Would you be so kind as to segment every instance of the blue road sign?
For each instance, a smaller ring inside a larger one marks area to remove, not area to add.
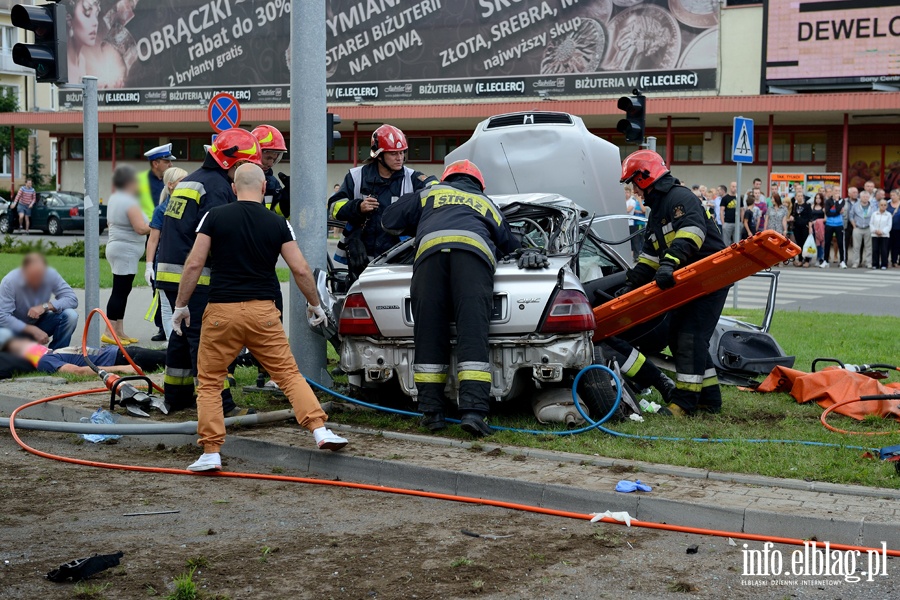
[[[208,107],[208,120],[211,126],[218,132],[222,132],[239,126],[241,119],[241,109],[237,100],[229,94],[225,93],[219,93],[212,98]]]
[[[754,149],[753,139],[754,123],[752,119],[740,117],[734,117],[732,144],[732,161],[738,163],[752,163],[754,159]]]

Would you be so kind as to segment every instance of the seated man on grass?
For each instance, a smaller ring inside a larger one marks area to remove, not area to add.
[[[0,350],[28,361],[37,370],[46,373],[66,373],[85,376],[94,374],[93,370],[88,366],[80,348],[72,347],[54,350],[26,338],[15,337],[12,330],[0,328]],[[100,349],[89,348],[88,354],[93,363],[107,372],[133,375],[137,374],[117,346],[106,346]],[[128,352],[134,362],[146,373],[162,369],[165,363],[166,350],[153,350],[136,347],[131,347]]]
[[[0,327],[11,329],[16,334],[28,337],[53,349],[63,348],[69,345],[78,321],[78,299],[71,287],[54,268],[49,267],[45,257],[37,252],[24,255],[21,267],[12,270],[0,280]]]

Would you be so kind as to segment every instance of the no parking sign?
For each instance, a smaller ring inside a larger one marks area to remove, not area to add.
[[[212,98],[208,106],[208,121],[214,130],[220,133],[230,129],[238,127],[241,121],[241,110],[240,105],[236,98],[230,94],[226,93],[219,93]]]

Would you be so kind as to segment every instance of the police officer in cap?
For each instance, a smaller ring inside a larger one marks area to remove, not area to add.
[[[451,346],[450,322],[455,322],[457,331],[457,374],[462,429],[476,436],[490,435],[492,431],[483,418],[488,415],[492,376],[489,358],[489,330],[493,301],[494,273],[497,260],[518,249],[519,245],[502,213],[484,193],[484,179],[478,168],[467,159],[451,163],[444,172],[440,183],[432,183],[421,192],[407,195],[383,211],[382,224],[390,235],[415,235],[417,246],[411,286],[415,349],[414,373],[420,410],[424,413],[422,425],[435,432],[447,426],[444,417],[444,391],[448,376]],[[526,251],[519,260],[519,268],[544,268],[549,264],[546,256],[536,251]]]
[[[138,174],[138,197],[142,211],[148,219],[152,218],[153,209],[158,205],[161,194],[165,186],[163,176],[166,170],[171,167],[173,161],[177,159],[172,153],[172,144],[168,143],[154,148],[143,154],[149,161],[149,169]]]
[[[632,153],[623,161],[621,182],[634,184],[643,196],[646,204],[651,210],[637,264],[627,272],[627,285],[616,294],[622,294],[653,281],[663,290],[677,285],[677,270],[722,250],[726,247],[713,216],[693,193],[673,177],[660,155],[653,151],[644,149]],[[678,418],[700,411],[720,413],[722,400],[715,368],[709,353],[709,343],[725,303],[728,291],[727,287],[691,301],[670,313],[669,347],[674,358],[676,370],[675,390],[670,396],[669,410]]]

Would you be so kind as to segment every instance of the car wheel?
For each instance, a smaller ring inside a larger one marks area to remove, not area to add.
[[[0,234],[9,234],[9,218],[8,214],[3,214],[5,215],[0,216]]]
[[[613,380],[609,373],[601,369],[591,369],[582,375],[577,391],[579,397],[588,409],[590,417],[594,420],[598,420],[608,414],[615,404],[617,393]],[[624,420],[624,414],[621,404],[607,422],[614,422]]]
[[[52,215],[48,220],[47,226],[47,230],[48,234],[55,236],[61,235],[63,231],[62,227],[58,218]]]

